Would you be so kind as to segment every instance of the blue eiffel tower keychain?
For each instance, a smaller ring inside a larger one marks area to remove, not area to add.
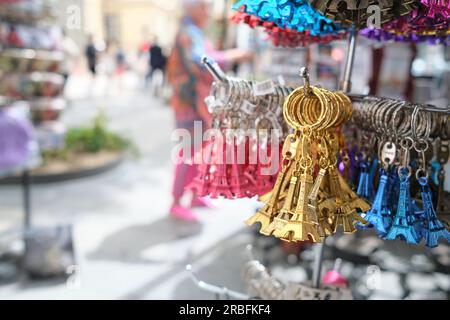
[[[419,183],[421,187],[421,195],[423,203],[423,214],[424,220],[422,223],[422,227],[421,234],[425,240],[425,245],[429,247],[434,247],[438,246],[439,240],[441,238],[443,238],[450,242],[450,233],[443,224],[438,218],[432,202],[432,195],[429,184],[429,181],[427,177],[419,177]]]
[[[383,219],[383,216],[387,215],[390,216],[391,214],[390,209],[387,205],[386,197],[388,196],[387,192],[387,188],[389,181],[389,177],[387,171],[381,168],[380,175],[379,184],[371,210],[366,213],[364,219],[369,222],[371,226],[375,228],[376,232],[381,236],[384,236],[387,232]]]
[[[400,167],[398,170],[400,181],[400,188],[398,206],[396,214],[392,225],[385,238],[387,240],[394,240],[398,238],[403,238],[408,244],[417,244],[419,237],[416,231],[414,215],[412,202],[410,194],[410,185],[411,167]]]
[[[369,161],[363,159],[360,161],[359,168],[359,172],[360,170],[358,185],[357,189],[357,193],[358,195],[367,199],[370,199],[369,170],[370,165]]]
[[[417,244],[420,238],[416,231],[416,222],[413,203],[411,198],[410,185],[410,178],[412,174],[412,169],[410,166],[410,152],[415,142],[410,138],[404,138],[400,144],[403,151],[401,157],[401,165],[398,169],[398,173],[400,184],[398,203],[396,213],[391,227],[385,237],[388,240],[393,240],[400,238],[411,244]]]

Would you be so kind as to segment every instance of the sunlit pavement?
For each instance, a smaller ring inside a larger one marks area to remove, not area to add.
[[[32,222],[34,226],[66,224],[73,224],[78,268],[77,276],[69,284],[48,282],[16,283],[0,286],[0,298],[7,299],[142,299],[215,298],[210,294],[205,293],[195,287],[183,268],[190,262],[204,280],[227,286],[231,289],[242,290],[239,271],[246,258],[244,247],[248,237],[243,221],[255,210],[256,202],[250,199],[232,202],[216,201],[217,210],[196,210],[200,217],[200,223],[196,224],[178,222],[168,217],[172,179],[172,164],[170,158],[172,143],[170,139],[173,123],[170,108],[162,101],[153,97],[141,88],[141,81],[135,76],[130,74],[125,76],[122,83],[102,77],[91,83],[88,75],[81,75],[71,81],[67,92],[73,100],[64,115],[64,122],[69,126],[85,124],[103,109],[107,116],[110,128],[131,137],[139,149],[140,155],[136,158],[130,156],[116,169],[96,177],[62,183],[33,186],[33,213]],[[1,187],[0,192],[0,231],[20,230],[23,216],[20,187]]]

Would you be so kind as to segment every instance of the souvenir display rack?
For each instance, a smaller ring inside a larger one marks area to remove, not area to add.
[[[443,166],[449,161],[448,145],[450,122],[450,110],[385,98],[351,95],[351,82],[358,34],[373,37],[385,32],[378,40],[415,41],[444,44],[448,39],[449,25],[442,22],[450,7],[445,1],[407,1],[382,11],[383,29],[365,29],[368,19],[364,8],[351,6],[343,10],[333,7],[333,1],[268,1],[241,0],[233,7],[240,11],[232,18],[235,22],[248,24],[252,27],[263,27],[275,45],[295,47],[332,41],[347,34],[349,41],[343,79],[340,86],[341,92],[333,92],[310,86],[308,72],[304,67],[300,73],[304,80],[304,86],[295,90],[268,82],[256,83],[240,79],[230,79],[204,58],[208,70],[217,77],[211,95],[207,100],[218,128],[240,129],[243,125],[231,120],[230,113],[222,112],[229,108],[237,115],[242,109],[259,131],[258,123],[269,118],[273,120],[266,129],[283,128],[283,118],[267,117],[267,111],[281,114],[259,97],[264,96],[271,101],[282,101],[284,120],[290,124],[292,130],[282,130],[282,136],[287,137],[281,152],[282,164],[278,178],[264,182],[275,187],[271,193],[257,193],[266,205],[246,223],[261,222],[261,234],[275,236],[285,241],[318,241],[312,284],[304,284],[307,294],[299,295],[304,298],[321,298],[319,293],[311,293],[315,289],[323,293],[327,290],[320,281],[324,250],[324,239],[337,231],[340,225],[345,233],[354,233],[359,229],[374,228],[382,238],[389,240],[401,239],[410,244],[418,244],[422,239],[427,247],[436,247],[441,242],[450,241],[450,233],[445,219],[446,209]],[[258,171],[251,172],[254,176],[251,182],[233,166],[228,170],[215,162],[200,168],[200,174],[193,186],[198,190],[215,189],[214,197],[221,196],[231,199],[238,197],[253,197],[255,193],[243,194],[234,191],[260,180]],[[270,294],[263,290],[259,296],[271,299],[280,297],[282,291],[276,279],[272,279],[258,262],[252,261],[250,269],[258,270],[258,287],[263,288],[268,282]],[[331,132],[332,142],[328,142],[325,133],[310,132],[322,126],[326,112],[337,115],[337,130]],[[246,139],[237,135],[222,144],[229,144],[234,148]],[[323,172],[307,174],[308,168],[313,169],[312,157],[318,157],[316,165]],[[326,111],[326,101],[335,100],[334,108],[341,103],[336,111]],[[257,136],[257,147],[251,150],[270,149]],[[208,146],[201,151],[214,159],[214,147]],[[427,20],[427,31],[420,27],[422,20]],[[376,142],[371,150],[367,146],[371,140]],[[326,166],[323,156],[330,157]],[[340,126],[352,118],[348,125]],[[324,177],[330,181],[323,185]],[[269,90],[259,90],[259,85]],[[347,117],[343,110],[349,110]]]
[[[60,149],[64,142],[64,132],[59,131],[62,125],[59,119],[66,105],[63,95],[65,80],[62,74],[62,65],[64,58],[62,43],[63,36],[62,29],[55,26],[54,22],[57,17],[55,9],[57,1],[51,0],[0,0],[0,96],[4,97],[1,104],[3,108],[14,108],[18,105],[25,106],[27,115],[34,125],[34,133],[30,143],[30,149],[27,162],[18,163],[7,171],[1,176],[12,175],[22,171],[21,183],[23,191],[24,223],[24,241],[32,229],[32,210],[31,195],[32,177],[31,170],[41,165],[41,152]]]

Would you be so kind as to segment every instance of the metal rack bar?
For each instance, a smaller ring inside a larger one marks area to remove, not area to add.
[[[209,284],[205,282],[200,280],[194,272],[191,265],[187,265],[186,270],[189,274],[190,278],[194,283],[197,287],[203,290],[214,294],[218,296],[218,297],[223,296],[227,298],[231,298],[239,300],[250,300],[249,296],[245,294],[231,290],[225,287],[220,287],[215,285]]]

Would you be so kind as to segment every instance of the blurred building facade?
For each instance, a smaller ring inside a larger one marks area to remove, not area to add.
[[[104,43],[112,42],[121,45],[126,51],[135,50],[145,41],[152,41],[156,36],[163,47],[169,48],[173,41],[182,12],[181,7],[181,0],[59,0],[61,8],[60,22],[66,29],[69,35],[78,43],[84,45],[88,34],[92,34],[97,42]],[[212,2],[214,9],[214,17],[217,21],[227,15],[225,13],[232,0],[216,0]],[[75,27],[68,23],[78,8],[80,13],[80,25]]]

